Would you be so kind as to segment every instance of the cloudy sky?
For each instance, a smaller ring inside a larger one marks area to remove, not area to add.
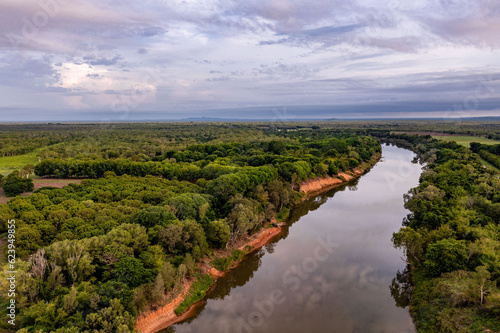
[[[0,0],[0,121],[31,120],[109,120],[176,119],[188,117],[262,118],[271,119],[384,117],[436,117],[443,118],[500,115],[500,1],[496,0],[250,0],[243,1],[229,0]]]

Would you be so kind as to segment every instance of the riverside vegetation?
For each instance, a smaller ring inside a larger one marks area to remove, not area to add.
[[[182,291],[184,283],[198,277],[179,313],[201,298],[212,283],[210,276],[204,274],[202,262],[210,261],[220,269],[228,268],[233,256],[221,258],[213,254],[264,227],[275,215],[283,219],[301,196],[298,190],[301,181],[354,169],[380,151],[379,141],[393,143],[412,150],[427,164],[418,186],[405,196],[405,205],[411,212],[393,238],[394,246],[404,248],[408,265],[394,280],[389,289],[400,306],[408,305],[419,332],[473,332],[500,331],[500,226],[500,178],[495,168],[484,167],[481,158],[498,167],[499,145],[480,144],[482,137],[499,140],[500,123],[461,122],[376,121],[372,122],[345,122],[261,124],[114,124],[104,128],[90,124],[13,125],[0,127],[1,144],[8,156],[37,156],[35,172],[38,176],[84,178],[80,185],[70,184],[62,189],[40,188],[29,197],[16,197],[0,207],[0,221],[16,218],[16,245],[20,259],[17,265],[19,284],[16,299],[20,312],[17,319],[22,332],[132,332],[138,314],[166,303]],[[431,138],[433,132],[477,136],[479,141],[470,148]],[[29,131],[32,144],[25,150],[21,139]],[[12,182],[25,178],[26,171],[10,177]],[[404,132],[423,132],[410,136]],[[2,321],[3,330],[11,329]]]
[[[92,133],[92,125],[28,125],[24,128],[14,125],[1,133],[10,147],[9,154],[28,154],[38,150],[40,162],[33,169],[37,176],[84,178],[81,184],[71,184],[62,188],[43,187],[37,190],[28,197],[16,196],[0,206],[0,233],[5,233],[7,220],[16,219],[17,281],[17,332],[132,332],[138,314],[166,303],[181,291],[188,280],[196,280],[187,297],[176,312],[181,313],[192,303],[202,298],[212,283],[211,277],[206,274],[202,263],[220,249],[231,248],[232,244],[264,227],[276,214],[285,219],[290,208],[300,200],[299,185],[302,180],[316,177],[331,176],[356,168],[380,152],[379,142],[372,137],[344,131],[323,130],[306,126],[299,132],[278,131],[268,125],[130,124],[117,124],[109,128],[100,128]],[[21,150],[22,131],[33,133],[33,146]],[[4,273],[10,270],[5,266],[1,274],[0,288],[6,288]],[[6,322],[2,321],[2,331],[14,331]],[[9,178],[23,179],[30,175],[16,173]],[[61,140],[43,140],[55,132]],[[226,267],[225,260],[215,260],[213,265]],[[234,251],[232,257],[241,257],[241,253]],[[2,298],[3,306],[10,300]]]
[[[427,165],[418,187],[411,189],[405,197],[405,207],[411,211],[399,232],[395,233],[393,239],[394,245],[405,250],[408,263],[407,271],[399,273],[391,288],[396,299],[403,300],[402,304],[411,304],[411,311],[419,332],[500,332],[500,290],[497,285],[500,280],[500,180],[498,172],[484,167],[480,161],[478,153],[484,158],[491,155],[498,158],[498,146],[487,146],[472,142],[472,150],[453,142],[440,142],[428,136],[393,135],[386,133],[385,140],[411,147]]]

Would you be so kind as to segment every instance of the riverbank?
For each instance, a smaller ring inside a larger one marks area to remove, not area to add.
[[[306,196],[310,197],[321,193],[329,190],[337,186],[350,181],[362,175],[372,168],[380,159],[382,155],[378,154],[373,156],[371,160],[363,163],[358,167],[353,170],[353,172],[343,172],[339,173],[334,177],[329,176],[323,177],[318,177],[313,179],[309,179],[304,181],[300,184],[300,192],[304,192]]]
[[[189,309],[179,317],[174,311],[177,307],[183,301],[178,299],[183,297],[187,294],[190,284],[179,296],[169,303],[159,309],[139,317],[136,322],[136,328],[139,333],[154,333],[171,325],[193,316],[195,313],[194,309],[198,303],[193,304]],[[346,183],[364,174],[374,166],[379,160],[381,156],[378,154],[369,161],[362,164],[352,172],[344,173],[340,173],[335,177],[320,177],[313,179],[306,180],[300,184],[300,191],[305,194],[305,198],[316,195],[329,190],[336,186]],[[239,242],[234,248],[244,250],[249,253],[257,250],[271,241],[276,236],[280,234],[282,230],[282,224],[276,227],[264,228],[259,232]],[[228,270],[220,271],[206,263],[204,267],[203,271],[213,277],[215,282],[226,273],[238,265],[238,262],[232,265]]]
[[[197,303],[193,304],[186,312],[179,316],[175,313],[175,309],[182,303],[190,288],[194,280],[190,280],[186,285],[183,291],[173,300],[159,309],[139,317],[136,321],[136,330],[141,333],[154,333],[160,330],[164,329],[173,324],[188,318],[194,315],[194,309]],[[251,236],[236,247],[241,250],[245,250],[250,253],[259,249],[270,241],[274,237],[280,234],[282,230],[282,226],[280,224],[279,226],[270,228],[265,228],[258,233]],[[237,265],[238,262],[225,271],[220,271],[213,267],[206,266],[204,273],[209,274],[214,278],[214,284],[221,277]]]

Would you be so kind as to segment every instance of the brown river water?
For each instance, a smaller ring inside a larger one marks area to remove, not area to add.
[[[413,162],[415,155],[410,151],[392,146],[383,146],[382,159],[366,174],[347,184],[308,200],[293,210],[289,220],[282,233],[261,249],[248,255],[240,265],[218,280],[216,286],[194,310],[194,316],[164,329],[162,333],[216,332],[220,333],[343,332],[405,333],[416,332],[407,308],[409,286],[405,279],[405,264],[402,259],[403,251],[394,248],[391,241],[392,233],[400,229],[403,218],[409,213],[404,207],[403,196],[410,188],[417,186],[422,166]]]

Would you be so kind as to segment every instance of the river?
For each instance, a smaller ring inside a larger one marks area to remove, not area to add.
[[[402,250],[394,249],[391,241],[392,233],[400,229],[403,218],[409,213],[403,206],[403,196],[409,189],[418,185],[421,166],[413,162],[414,156],[413,152],[384,144],[382,158],[368,173],[345,185],[331,190],[305,202],[292,211],[288,226],[265,247],[248,255],[242,263],[219,280],[205,300],[196,306],[193,317],[164,329],[161,333],[215,332],[219,333],[288,332],[360,332],[409,333],[415,331],[406,303],[408,297],[397,292],[399,287],[405,287],[403,276],[405,265],[402,259]]]

